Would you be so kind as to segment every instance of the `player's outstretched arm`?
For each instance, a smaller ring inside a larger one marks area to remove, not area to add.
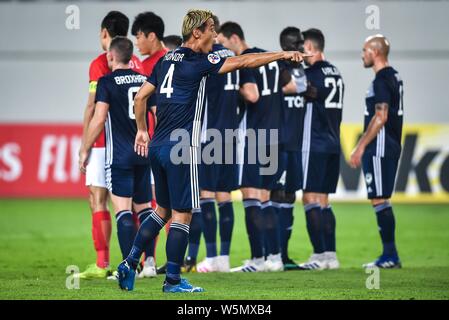
[[[376,112],[371,120],[365,132],[360,139],[357,145],[353,151],[351,155],[350,162],[351,167],[354,168],[361,166],[361,159],[365,150],[367,145],[376,137],[379,132],[384,126],[388,118],[388,103],[379,103],[375,105]]]
[[[148,145],[150,140],[149,137],[147,125],[145,120],[146,118],[146,113],[147,99],[155,92],[156,88],[154,85],[148,82],[144,82],[137,93],[134,100],[134,105],[136,121],[138,131],[137,131],[134,148],[135,152],[139,155],[147,157],[148,155]]]
[[[100,101],[96,103],[94,115],[88,125],[86,133],[84,142],[81,147],[79,154],[79,167],[81,172],[85,173],[86,169],[87,161],[91,148],[96,140],[103,130],[107,116],[109,108],[109,104]]]
[[[260,66],[265,65],[271,62],[279,60],[290,60],[296,62],[301,62],[304,58],[311,55],[304,54],[298,51],[280,51],[282,52],[251,53],[227,58],[222,66],[219,71],[220,74],[231,72],[243,68],[255,68]]]

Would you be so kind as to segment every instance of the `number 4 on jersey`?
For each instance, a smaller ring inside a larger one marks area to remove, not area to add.
[[[173,93],[173,89],[172,85],[173,75],[175,67],[175,65],[173,64],[171,64],[165,77],[162,83],[160,91],[161,94],[166,94],[167,99],[168,98],[171,98],[171,94]]]

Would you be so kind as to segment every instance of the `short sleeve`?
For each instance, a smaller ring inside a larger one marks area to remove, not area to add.
[[[157,106],[157,97],[156,93],[153,93],[147,100],[147,110],[150,110],[151,107],[156,106]]]
[[[100,66],[100,64],[96,58],[90,65],[89,70],[89,82],[96,81],[97,81],[104,75]]]
[[[160,58],[154,67],[152,71],[150,76],[147,78],[147,82],[151,83],[153,86],[157,87],[158,85],[158,75],[162,62],[163,58],[164,57]]]
[[[201,57],[199,60],[198,70],[200,71],[203,76],[209,74],[214,74],[218,73],[224,63],[226,59],[219,56],[218,54],[214,53],[210,53],[206,55],[201,55]]]
[[[239,73],[240,78],[240,82],[239,85],[241,86],[245,84],[246,83],[256,83],[256,80],[252,71],[248,69],[244,68],[246,69],[240,69],[240,75]]]
[[[98,82],[95,98],[95,102],[102,102],[110,104],[110,94],[107,86],[107,82],[105,78],[100,78]]]
[[[373,84],[374,94],[374,102],[375,104],[380,103],[385,103],[390,104],[391,100],[391,93],[385,80],[381,79],[376,79]]]

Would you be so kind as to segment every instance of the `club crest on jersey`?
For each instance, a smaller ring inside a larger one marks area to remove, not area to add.
[[[219,56],[216,54],[212,53],[208,55],[208,59],[210,63],[215,64],[216,64],[221,60]]]

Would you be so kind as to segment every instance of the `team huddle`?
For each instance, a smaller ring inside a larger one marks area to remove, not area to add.
[[[216,16],[205,10],[189,10],[182,23],[182,36],[164,36],[164,22],[153,12],[140,13],[135,19],[131,29],[141,54],[148,57],[141,62],[133,53],[133,43],[127,37],[129,19],[119,11],[112,11],[102,20],[100,39],[105,52],[92,62],[90,69],[89,100],[85,111],[83,137],[80,150],[80,170],[86,174],[86,184],[89,188],[92,214],[92,233],[98,261],[78,276],[82,278],[108,278],[117,280],[122,290],[133,290],[136,275],[141,278],[165,274],[163,292],[203,292],[203,288],[192,285],[180,274],[190,272],[268,272],[290,270],[319,270],[340,268],[336,253],[336,219],[328,197],[337,190],[341,155],[340,134],[345,86],[338,68],[326,60],[324,55],[325,39],[321,30],[313,28],[302,32],[297,27],[286,27],[280,34],[281,52],[271,52],[248,45],[242,27],[233,21],[220,24]],[[397,268],[401,266],[395,243],[395,219],[390,201],[401,151],[403,84],[398,74],[388,63],[389,41],[380,34],[366,39],[363,49],[363,63],[366,68],[373,68],[375,78],[367,92],[364,132],[350,158],[351,167],[362,166],[368,194],[376,214],[384,250],[379,258],[364,267]],[[307,262],[298,264],[289,257],[288,246],[292,231],[297,190],[302,190],[307,231],[314,251]],[[234,215],[231,191],[241,190],[250,250],[248,258],[241,266],[230,268],[230,257]],[[115,212],[118,238],[123,260],[114,274],[109,267],[109,245],[111,233],[111,220],[107,202],[110,197]],[[157,270],[154,258],[159,232],[165,226],[167,234],[166,251],[168,262]],[[205,239],[206,259],[196,263],[202,233]],[[220,240],[219,251],[216,240],[218,229]]]

